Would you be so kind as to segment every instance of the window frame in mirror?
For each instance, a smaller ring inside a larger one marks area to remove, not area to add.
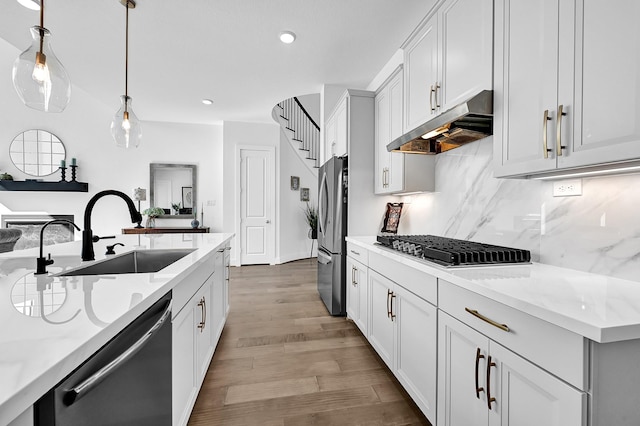
[[[149,190],[150,195],[149,199],[151,207],[158,207],[165,208],[162,206],[155,206],[156,194],[155,184],[157,172],[160,170],[173,169],[191,169],[192,197],[192,214],[173,214],[171,206],[169,206],[170,212],[171,213],[160,216],[161,219],[191,219],[196,218],[197,212],[197,165],[191,164],[179,164],[157,163],[150,163],[150,179],[149,183],[150,191]],[[179,194],[181,201],[182,199],[182,194]]]
[[[56,135],[48,130],[40,129],[28,129],[18,134],[12,140],[9,149],[9,156],[12,163],[18,170],[27,175],[37,177],[41,177],[50,176],[58,172],[59,168],[60,160],[66,160],[66,147],[61,139]],[[30,153],[36,156],[36,161],[29,164],[36,167],[36,173],[31,173],[26,167],[28,164],[25,160],[25,143],[36,143],[36,153]],[[62,153],[57,152],[53,152],[53,145],[48,153],[40,151],[40,143],[59,144],[62,148]],[[25,135],[30,132],[36,132],[35,140],[25,140]],[[41,156],[48,154],[52,159],[47,163],[41,162]],[[20,162],[16,162],[14,158],[14,154],[22,155],[24,161]],[[40,173],[39,170],[45,165],[50,168],[50,172],[46,173]],[[48,139],[40,137],[41,133],[48,134]],[[20,149],[16,148],[21,144]],[[55,162],[53,159],[55,155]]]

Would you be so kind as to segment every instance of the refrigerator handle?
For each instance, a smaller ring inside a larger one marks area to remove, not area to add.
[[[325,234],[326,218],[326,211],[324,211],[322,200],[323,200],[323,191],[326,187],[327,183],[326,180],[326,173],[323,174],[320,186],[320,190],[318,196],[318,205],[319,221],[318,221],[321,234],[323,235]]]
[[[326,255],[323,251],[320,250],[319,249],[317,254],[319,263],[327,265],[331,263],[332,261],[331,256]]]

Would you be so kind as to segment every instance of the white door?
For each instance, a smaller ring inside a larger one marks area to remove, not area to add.
[[[438,395],[437,426],[486,426],[489,420],[488,405],[486,398],[487,389],[486,378],[489,339],[462,323],[443,312],[439,310],[438,315]],[[495,390],[490,389],[493,395]]]
[[[496,46],[495,51],[495,116],[494,131],[496,168],[494,173],[496,177],[552,170],[556,165],[554,145],[558,86],[558,43],[559,33],[558,0],[533,0],[529,1],[499,0],[495,5]],[[545,157],[545,143],[548,150]]]
[[[242,265],[253,264],[273,264],[273,246],[274,242],[273,235],[272,212],[275,196],[273,175],[274,171],[273,156],[271,148],[263,150],[259,149],[240,149],[241,164],[240,169],[240,231],[241,249],[240,260]]]
[[[499,345],[490,341],[490,352],[493,360],[497,365],[492,368],[491,381],[500,385],[494,389],[492,382],[491,396],[497,398],[490,413],[490,426],[536,426],[540,425],[551,426],[586,426],[586,408],[587,398],[586,394],[574,388]]]
[[[391,317],[391,313],[393,301],[391,297],[393,293],[394,283],[371,269],[369,272],[369,313],[370,317],[369,326],[369,341],[378,354],[392,371],[394,367],[393,357],[394,349],[394,332],[395,324]]]
[[[562,168],[640,158],[640,57],[637,53],[640,49],[640,3],[636,0],[620,0],[604,2],[594,2],[582,0],[576,2],[575,33],[583,36],[577,38],[575,52],[575,67],[572,55],[564,55],[559,75],[563,79],[558,103],[564,105],[567,116],[563,117],[563,131],[573,123],[573,140],[562,141],[562,145],[567,147],[558,158],[558,166]],[[563,15],[562,28],[573,24],[572,8]],[[571,108],[575,89],[575,108]],[[562,36],[561,42],[570,37]]]

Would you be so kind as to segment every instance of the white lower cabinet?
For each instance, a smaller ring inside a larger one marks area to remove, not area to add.
[[[346,282],[347,290],[347,316],[353,320],[363,334],[366,336],[368,332],[368,311],[367,307],[368,293],[368,268],[364,265],[348,255],[347,260],[347,278]]]
[[[509,425],[586,426],[587,394],[557,378],[444,312],[440,310],[438,320],[438,396],[438,426],[461,426],[474,425],[505,426]]]
[[[369,330],[368,339],[379,355],[389,367],[421,410],[430,421],[435,422],[436,416],[436,372],[437,308],[408,290],[370,268],[369,273]]]

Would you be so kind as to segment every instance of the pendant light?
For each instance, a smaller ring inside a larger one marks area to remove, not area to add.
[[[128,95],[128,43],[129,21],[129,9],[133,9],[136,5],[133,0],[119,0],[126,7],[126,25],[125,48],[125,93],[121,98],[121,107],[116,113],[111,124],[111,134],[117,146],[127,149],[138,147],[142,135],[140,123],[133,111],[131,105],[132,99]]]
[[[40,4],[40,25],[31,27],[32,45],[19,56],[14,63],[12,72],[13,84],[20,98],[27,107],[46,112],[62,112],[68,104],[71,96],[71,85],[69,77],[65,69],[52,51],[49,40],[51,34],[44,26],[44,0]]]

